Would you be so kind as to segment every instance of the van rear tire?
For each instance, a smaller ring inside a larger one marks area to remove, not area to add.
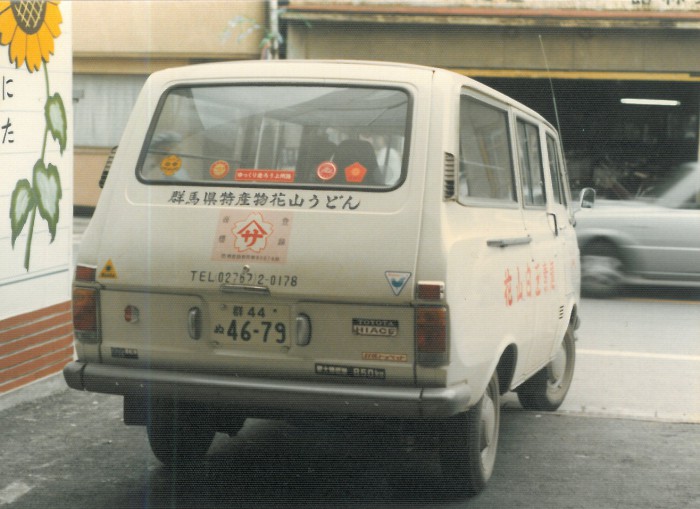
[[[521,404],[526,410],[545,411],[552,411],[557,410],[564,400],[568,392],[572,382],[575,364],[575,337],[571,324],[567,329],[556,356],[551,362],[523,384],[516,391]]]
[[[481,400],[467,411],[447,419],[443,424],[443,435],[440,441],[440,458],[443,476],[447,484],[446,488],[451,493],[462,496],[474,496],[482,491],[491,477],[494,469],[497,451],[500,423],[500,392],[497,374],[494,373]]]
[[[169,467],[186,467],[203,459],[212,443],[216,433],[214,428],[207,423],[206,412],[181,402],[170,400],[159,400],[152,405],[147,431],[150,446],[153,453],[160,462]]]

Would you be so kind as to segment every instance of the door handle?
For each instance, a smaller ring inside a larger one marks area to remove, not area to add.
[[[552,217],[554,222],[554,235],[557,236],[559,235],[559,231],[558,220],[556,213],[548,212],[547,215]]]
[[[499,239],[493,239],[487,240],[487,246],[492,247],[497,247],[502,248],[510,246],[519,245],[525,245],[531,243],[532,239],[529,235],[524,237],[518,237]]]

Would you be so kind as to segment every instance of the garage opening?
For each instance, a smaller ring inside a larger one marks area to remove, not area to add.
[[[645,196],[664,183],[673,173],[673,169],[683,162],[698,160],[698,119],[700,108],[700,82],[553,79],[551,83],[546,79],[500,78],[475,78],[480,81],[512,97],[539,112],[556,127],[557,121],[552,92],[553,88],[574,197],[582,187],[594,187],[602,198],[621,199]]]

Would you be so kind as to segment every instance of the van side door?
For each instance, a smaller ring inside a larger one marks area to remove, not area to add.
[[[534,301],[523,299],[523,286],[518,284],[524,276],[523,269],[531,258],[530,238],[524,226],[518,191],[513,140],[512,116],[505,104],[464,89],[460,98],[458,193],[458,206],[450,217],[454,218],[455,224],[453,231],[459,231],[464,238],[460,245],[455,265],[460,267],[460,275],[456,278],[462,281],[465,307],[455,314],[455,327],[469,342],[468,362],[477,363],[488,362],[482,356],[493,355],[492,350],[500,344],[516,340],[522,355],[518,358],[525,359],[529,345],[534,339],[531,321],[535,314]]]

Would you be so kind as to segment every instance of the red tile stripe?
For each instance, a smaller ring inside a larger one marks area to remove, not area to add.
[[[70,301],[13,317],[0,321],[0,394],[58,372],[73,359],[73,333]]]
[[[52,306],[27,313],[11,317],[0,321],[0,332],[6,330],[11,329],[20,325],[33,322],[40,318],[65,312],[70,312],[71,308],[71,301],[67,301]]]

